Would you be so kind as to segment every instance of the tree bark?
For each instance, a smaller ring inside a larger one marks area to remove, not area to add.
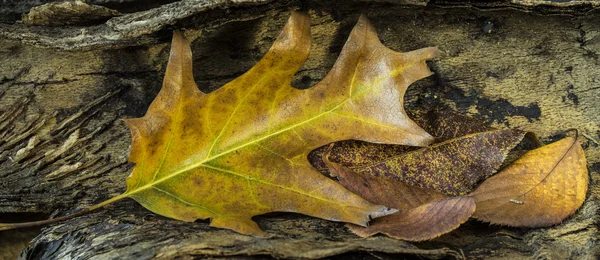
[[[434,106],[449,108],[480,118],[496,128],[511,127],[535,132],[547,143],[561,138],[564,130],[577,127],[585,137],[583,143],[590,171],[590,192],[582,208],[564,223],[550,228],[524,229],[493,226],[475,221],[468,222],[455,231],[429,242],[409,243],[381,236],[363,239],[353,235],[341,224],[297,215],[283,214],[255,217],[261,227],[276,236],[269,239],[260,239],[209,227],[206,222],[187,223],[157,216],[131,200],[121,201],[85,216],[45,227],[21,255],[21,259],[142,259],[155,258],[164,259],[206,257],[307,258],[339,257],[351,252],[366,258],[383,258],[404,254],[435,258],[447,256],[477,258],[507,258],[540,257],[552,259],[594,259],[599,255],[598,240],[600,177],[600,71],[598,56],[600,49],[600,14],[595,1],[575,1],[557,6],[548,1],[470,1],[461,3],[450,1],[361,1],[340,3],[333,1],[210,1],[158,1],[154,8],[130,10],[126,6],[112,5],[123,14],[94,25],[28,26],[14,20],[0,24],[0,189],[0,213],[40,213],[55,217],[74,212],[119,194],[125,190],[125,180],[132,167],[127,161],[130,134],[122,119],[142,116],[160,89],[169,52],[169,40],[173,29],[183,29],[192,43],[196,82],[203,92],[210,92],[246,71],[267,51],[292,9],[302,9],[311,13],[313,42],[311,55],[293,82],[294,87],[307,88],[319,81],[332,66],[359,14],[364,12],[372,20],[384,44],[393,49],[407,51],[435,45],[444,52],[441,58],[428,63],[436,75],[411,85],[405,97],[408,110]]]

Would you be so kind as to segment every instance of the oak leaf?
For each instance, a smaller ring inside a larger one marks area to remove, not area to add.
[[[406,53],[395,52],[382,45],[369,21],[363,15],[358,21],[333,68],[320,83],[308,90],[301,90],[290,87],[292,76],[302,65],[308,54],[310,45],[310,24],[308,15],[294,12],[280,35],[266,55],[246,73],[211,94],[204,94],[199,91],[193,80],[191,52],[188,41],[179,33],[174,34],[171,53],[162,89],[144,117],[126,120],[133,137],[130,159],[136,166],[127,181],[127,191],[120,196],[133,198],[149,210],[168,217],[188,221],[211,218],[211,226],[233,229],[237,232],[262,236],[267,235],[250,219],[254,216],[274,211],[297,212],[326,219],[364,225],[372,218],[391,213],[386,207],[375,205],[350,192],[313,169],[306,158],[312,149],[340,139],[350,139],[420,146],[425,146],[434,141],[432,137],[408,118],[403,109],[403,95],[409,84],[431,74],[424,61],[436,55],[438,49],[428,48]]]
[[[568,137],[558,141],[528,152],[503,170],[485,181],[474,191],[470,195],[474,198],[477,208],[473,216],[480,220],[503,225],[522,227],[545,227],[559,223],[572,214],[582,205],[585,199],[588,185],[588,172],[584,152],[577,138]]]

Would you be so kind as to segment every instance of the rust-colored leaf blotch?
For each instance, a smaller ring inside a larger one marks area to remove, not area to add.
[[[353,139],[382,143],[427,146],[433,141],[432,137],[409,118],[403,110],[403,96],[410,83],[432,74],[425,61],[435,56],[438,49],[428,48],[406,53],[395,52],[385,47],[378,39],[374,28],[363,15],[356,24],[332,69],[321,82],[306,91],[291,87],[292,78],[308,56],[311,43],[309,15],[293,12],[282,32],[264,57],[247,72],[210,94],[201,93],[194,82],[192,71],[192,56],[190,44],[181,33],[174,33],[169,60],[162,89],[143,118],[126,120],[133,137],[130,159],[136,166],[127,181],[128,190],[122,195],[133,198],[149,210],[164,216],[187,221],[210,218],[212,226],[232,229],[240,233],[267,236],[251,218],[269,212],[296,212],[325,219],[364,225],[371,219],[391,213],[386,207],[374,204],[349,191],[312,168],[307,159],[308,153],[315,148],[338,140]]]
[[[583,150],[576,138],[568,137],[559,141],[528,152],[499,173],[483,182],[471,195],[474,197],[477,209],[473,216],[478,219],[496,224],[521,227],[543,227],[558,224],[577,210],[584,203],[588,185],[588,171]]]

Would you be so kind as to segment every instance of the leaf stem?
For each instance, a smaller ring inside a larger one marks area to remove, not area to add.
[[[17,223],[0,223],[0,231],[15,229],[34,227],[50,224],[57,223],[66,220],[81,216],[112,203],[127,197],[127,192],[92,206],[88,208],[68,215],[50,219],[38,221]]]

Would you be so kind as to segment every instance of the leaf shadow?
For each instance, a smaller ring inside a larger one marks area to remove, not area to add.
[[[265,54],[268,49],[260,48],[263,46],[271,46],[265,42],[277,37],[272,32],[262,33],[257,33],[261,28],[262,19],[256,19],[248,21],[232,22],[211,30],[204,31],[201,37],[192,42],[191,46],[193,54],[193,72],[196,83],[203,93],[209,93],[219,88],[247,71]]]

